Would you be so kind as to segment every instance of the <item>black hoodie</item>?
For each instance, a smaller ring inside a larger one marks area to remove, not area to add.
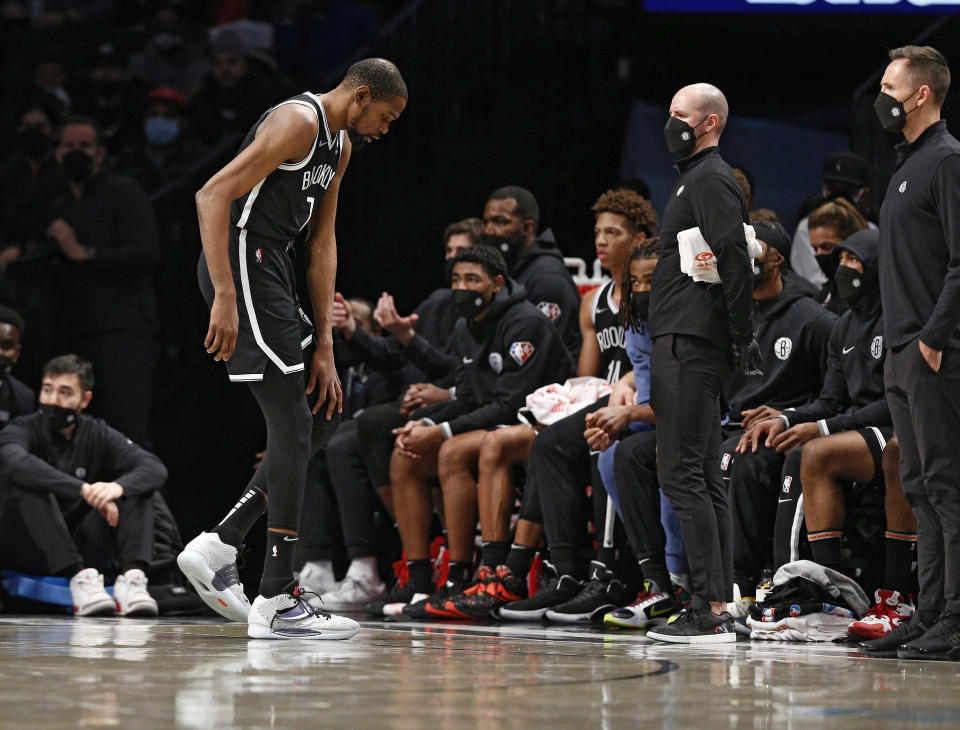
[[[879,232],[867,229],[851,236],[840,246],[857,256],[863,264],[865,290],[863,295],[837,322],[831,334],[828,348],[827,371],[819,397],[809,405],[783,413],[791,426],[799,423],[818,421],[823,435],[870,426],[891,426],[892,422],[884,395],[883,366],[886,349],[883,334],[883,320],[878,281],[878,254]]]
[[[753,325],[763,358],[760,368],[764,375],[760,377],[747,377],[737,370],[726,385],[727,402],[731,404],[731,421],[740,421],[741,411],[765,405],[781,410],[806,404],[819,393],[826,370],[828,342],[838,318],[811,298],[811,286],[791,275],[787,275],[781,292],[776,297],[754,301]]]
[[[575,373],[574,363],[555,328],[527,298],[527,291],[515,281],[508,279],[496,294],[487,315],[479,322],[468,322],[462,318],[458,320],[452,336],[452,345],[460,360],[456,372],[456,401],[440,404],[429,412],[430,419],[441,424],[446,438],[470,431],[518,422],[516,413],[525,403],[526,396],[541,386],[566,380]]]
[[[579,311],[580,295],[569,271],[563,263],[563,257],[557,246],[553,231],[547,228],[522,252],[510,271],[510,276],[526,289],[528,299],[553,322],[574,361],[578,358],[582,340],[579,325]]]

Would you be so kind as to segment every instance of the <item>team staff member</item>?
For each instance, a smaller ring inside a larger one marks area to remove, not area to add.
[[[721,157],[717,146],[728,116],[728,104],[720,89],[703,83],[682,88],[673,98],[664,134],[671,152],[681,158],[676,168],[680,174],[666,209],[660,235],[662,251],[652,282],[650,321],[654,346],[651,364],[651,404],[657,416],[658,477],[662,489],[678,515],[689,558],[694,599],[690,608],[671,624],[648,633],[649,638],[678,643],[735,642],[732,617],[726,612],[726,602],[732,599],[732,531],[730,507],[719,472],[720,423],[719,398],[723,384],[731,376],[733,362],[745,372],[754,372],[761,355],[751,332],[752,278],[744,231],[748,216],[744,196],[729,165]],[[696,284],[681,268],[678,233],[697,227],[716,257],[721,285]]]
[[[303,600],[293,580],[293,565],[307,465],[343,400],[333,358],[332,316],[336,262],[335,222],[339,188],[353,148],[383,136],[406,107],[407,88],[396,66],[385,59],[366,59],[351,66],[338,87],[320,96],[306,91],[265,112],[245,138],[238,156],[206,183],[196,196],[203,250],[198,266],[199,284],[212,313],[204,345],[216,360],[224,360],[232,381],[249,383],[267,424],[267,452],[248,489],[218,527],[193,539],[178,558],[178,564],[207,604],[230,619],[248,622],[248,634],[254,638],[344,639],[353,636],[359,628],[356,622],[315,611]],[[252,605],[248,604],[236,574],[237,547],[265,509],[267,514],[267,551],[259,595]],[[306,226],[307,275],[317,334],[300,330],[309,320],[297,302],[294,267],[286,251]],[[312,413],[324,413],[314,424],[304,390],[302,349],[316,339],[305,392],[317,399]]]
[[[890,51],[891,62],[884,73],[875,108],[885,129],[903,133],[905,141],[897,145],[898,158],[880,214],[880,285],[889,353],[884,367],[887,399],[901,448],[900,466],[904,490],[917,518],[918,605],[913,617],[887,636],[863,645],[876,651],[897,651],[901,658],[960,659],[960,483],[960,298],[960,142],[948,132],[939,114],[950,84],[950,72],[944,57],[932,47],[907,46]]]

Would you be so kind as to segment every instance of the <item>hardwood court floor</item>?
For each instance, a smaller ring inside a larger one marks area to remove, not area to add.
[[[693,649],[655,645],[638,633],[518,625],[490,626],[367,622],[355,638],[346,642],[248,641],[243,626],[207,619],[84,619],[0,615],[0,727],[247,728],[275,727],[396,728],[514,727],[685,728],[895,728],[960,726],[960,663],[912,662],[863,658],[843,646],[812,644],[773,645],[744,641],[722,647]]]

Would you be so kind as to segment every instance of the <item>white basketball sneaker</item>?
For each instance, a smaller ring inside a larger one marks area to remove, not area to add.
[[[70,579],[69,586],[73,602],[74,614],[78,616],[107,615],[114,615],[116,611],[116,604],[113,597],[105,590],[103,577],[95,568],[88,568],[80,571]]]
[[[114,597],[118,611],[121,616],[158,616],[158,606],[156,600],[151,597],[147,589],[148,581],[143,571],[139,569],[131,569],[117,577],[114,586]]]
[[[248,636],[257,639],[285,639],[340,640],[352,638],[359,630],[359,624],[352,619],[336,616],[313,608],[303,597],[302,590],[299,586],[292,589],[292,593],[283,593],[271,598],[259,596],[253,601],[248,618]]]
[[[246,622],[250,609],[250,605],[239,579],[237,564],[237,549],[222,542],[217,534],[204,532],[188,543],[177,559],[178,566],[194,587],[203,601],[211,608],[221,615],[235,622]]]

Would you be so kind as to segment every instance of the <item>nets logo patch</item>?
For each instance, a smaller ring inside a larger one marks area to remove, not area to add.
[[[784,479],[782,491],[786,494],[789,493],[792,482],[792,476],[788,476]]]
[[[531,357],[535,350],[534,346],[529,342],[514,342],[510,347],[509,352],[510,356],[521,366]]]
[[[492,370],[497,374],[501,373],[503,368],[503,364],[502,357],[499,353],[491,352],[488,357],[488,361]]]
[[[884,349],[883,337],[881,335],[877,335],[873,340],[871,344],[871,354],[874,359],[879,359],[882,357]]]
[[[87,473],[85,467],[78,467],[75,471],[75,477],[78,479],[84,479]]]
[[[774,353],[778,359],[783,360],[788,359],[792,351],[792,340],[788,337],[782,337],[777,339],[774,345]]]
[[[537,305],[542,314],[552,321],[554,321],[560,317],[562,313],[561,308],[556,303],[543,301]]]

